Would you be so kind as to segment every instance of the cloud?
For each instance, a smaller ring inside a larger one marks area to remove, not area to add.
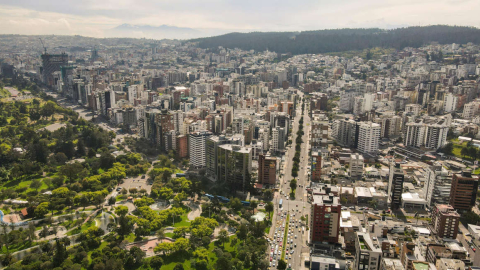
[[[55,0],[2,0],[0,7],[0,34],[61,34],[68,35],[77,34],[90,36],[103,37],[108,34],[108,30],[124,23],[141,25],[145,24],[157,26],[162,24],[201,29],[213,29],[225,31],[294,31],[336,28],[377,27],[391,28],[415,25],[443,24],[480,26],[480,21],[477,15],[480,11],[480,1],[466,0],[455,1],[449,0],[335,0],[302,0],[298,1],[284,0],[168,0],[87,0],[83,1]]]

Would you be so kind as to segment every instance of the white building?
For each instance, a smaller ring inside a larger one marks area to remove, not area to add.
[[[210,132],[203,131],[199,132],[196,132],[189,134],[189,149],[190,163],[193,167],[198,168],[205,167],[206,163],[206,140],[213,134]]]
[[[355,250],[356,252],[355,257],[355,261],[354,270],[366,270],[364,269],[373,270],[380,270],[380,263],[382,256],[382,251],[377,241],[372,240],[369,233],[357,232],[355,242]]]
[[[464,105],[463,118],[466,119],[471,119],[477,115],[479,111],[480,105],[480,101],[478,100],[474,100],[476,101],[473,101]]]
[[[456,96],[451,93],[447,93],[449,94],[445,95],[444,102],[444,112],[448,112],[447,113],[455,111],[458,99],[457,96]]]
[[[350,166],[349,164],[350,176],[352,178],[361,179],[363,175],[364,158],[363,157],[361,154],[355,153],[350,156]]]
[[[380,136],[380,125],[375,123],[369,122],[360,122],[359,125],[358,143],[357,150],[362,153],[370,153],[374,154],[378,151]]]

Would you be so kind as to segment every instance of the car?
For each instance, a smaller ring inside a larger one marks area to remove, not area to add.
[[[273,257],[270,257],[270,262],[274,261],[273,260]],[[271,266],[271,263],[270,264]]]
[[[293,250],[292,249],[291,254],[293,254],[295,250]]]
[[[297,239],[297,235],[295,235],[295,239]]]
[[[286,254],[288,255],[288,250],[286,250]]]
[[[296,246],[296,242],[294,245],[295,249],[297,245]]]
[[[291,264],[289,264],[289,268],[291,268]]]

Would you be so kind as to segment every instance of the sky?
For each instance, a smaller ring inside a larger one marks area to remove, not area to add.
[[[0,34],[18,34],[37,35],[41,34],[78,35],[97,37],[112,37],[111,29],[123,24],[160,26],[167,25],[200,29],[206,35],[236,31],[246,32],[257,31],[296,31],[341,28],[360,28],[376,27],[388,29],[409,26],[444,24],[480,27],[480,1],[476,0],[299,0],[173,0],[74,0],[0,0]],[[140,37],[147,34],[139,32],[133,37]]]

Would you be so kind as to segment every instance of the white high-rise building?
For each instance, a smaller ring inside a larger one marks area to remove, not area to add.
[[[471,102],[464,105],[463,116],[464,119],[471,119],[477,115],[480,110],[480,100],[475,100]]]
[[[190,165],[196,168],[201,168],[206,166],[206,141],[213,133],[205,131],[199,131],[201,132],[196,132],[189,134],[189,147]]]
[[[349,168],[350,172],[350,177],[354,179],[361,179],[363,175],[364,159],[362,155],[357,153],[350,155],[350,164]]]
[[[375,154],[378,150],[380,138],[381,128],[380,130],[380,125],[372,122],[360,122],[359,125],[358,143],[357,150],[362,153],[368,153]]]
[[[447,93],[449,94],[445,95],[444,102],[444,112],[448,112],[447,113],[455,111],[457,103],[458,97],[454,95],[451,93]]]
[[[406,132],[404,142],[405,146],[408,146],[421,147],[423,144],[425,132],[425,127],[423,123],[422,122],[416,123],[418,122],[411,122],[406,124]]]
[[[444,146],[447,142],[448,126],[446,123],[447,119],[442,119],[436,123],[431,124],[427,124],[420,120],[415,122],[411,122],[406,124],[406,131],[405,138],[404,142],[405,146],[422,147],[433,149],[438,149]]]
[[[275,127],[277,128],[272,129],[272,143],[271,147],[273,152],[284,150],[284,146],[285,144],[284,140],[285,134],[284,128],[279,127]]]

